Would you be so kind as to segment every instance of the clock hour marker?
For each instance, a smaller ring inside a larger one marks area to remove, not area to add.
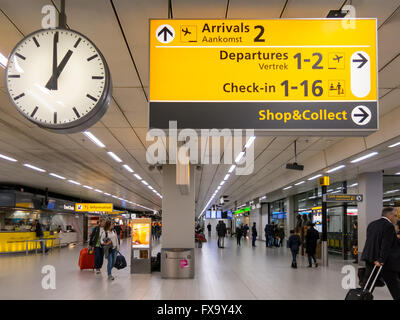
[[[34,36],[33,39],[37,47],[40,47],[40,45],[36,38]]]
[[[8,75],[8,78],[20,78],[20,75]]]
[[[92,76],[92,79],[102,79],[105,77],[101,76]]]
[[[87,61],[90,61],[98,56],[97,54],[96,54],[92,56],[88,58],[87,57]]]
[[[23,93],[19,95],[15,97],[14,96],[14,100],[16,100],[24,96],[26,94]]]
[[[54,112],[54,123],[57,123],[57,112]]]
[[[96,98],[88,94],[86,96],[96,102],[98,100]]]
[[[74,45],[74,48],[78,48],[77,47],[81,41],[81,38],[79,38]]]
[[[36,113],[38,109],[38,107],[37,105],[31,114],[30,117],[34,117],[34,116]]]
[[[18,53],[15,53],[16,56],[24,60],[26,59],[24,56]]]
[[[80,114],[79,113],[75,107],[73,107],[73,110],[77,117],[80,118]]]

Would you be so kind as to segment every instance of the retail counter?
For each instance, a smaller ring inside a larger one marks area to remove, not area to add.
[[[21,231],[9,232],[5,231],[0,233],[0,253],[19,252],[26,252],[26,240],[33,240],[38,239],[35,232],[25,232]],[[58,234],[50,235],[50,231],[44,231],[44,239],[49,238],[58,238]],[[28,246],[28,250],[34,250],[36,246],[36,242],[29,242]],[[46,245],[50,247],[52,243],[50,240],[46,242]]]
[[[78,233],[76,232],[62,232],[60,233],[54,234],[57,235],[61,246],[65,246],[71,243],[77,243],[78,241]]]

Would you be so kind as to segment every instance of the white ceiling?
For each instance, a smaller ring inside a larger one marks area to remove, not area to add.
[[[113,99],[107,113],[90,131],[149,183],[162,194],[162,176],[158,170],[149,171],[145,155],[148,120],[149,64],[148,18],[168,18],[168,0],[66,0],[67,20],[68,26],[88,36],[103,53],[111,70],[113,82]],[[161,207],[161,200],[106,154],[105,150],[96,146],[82,134],[58,135],[40,129],[23,119],[11,104],[1,82],[0,87],[0,153],[12,156],[20,161],[14,164],[0,159],[0,182],[18,183],[42,188],[47,187],[52,191],[99,201],[111,201],[108,197],[51,177],[46,173],[38,173],[22,166],[26,162],[117,196],[156,210]],[[325,17],[330,9],[338,9],[344,4],[344,0],[229,0],[172,0],[172,18],[294,18]],[[251,176],[232,176],[224,186],[223,193],[230,195],[231,201],[242,199],[244,194],[255,194],[271,181],[285,173],[284,165],[293,158],[293,140],[298,139],[298,162],[310,162],[316,155],[344,138],[334,137],[258,137],[255,142],[255,170]],[[395,15],[391,16],[400,5],[400,0],[352,0],[358,17],[377,17],[379,28],[379,79],[380,111],[382,116],[400,106],[400,43],[397,39],[400,28],[400,9]],[[60,1],[34,0],[0,0],[0,52],[7,56],[22,37],[40,28],[42,16],[41,9],[44,4],[55,4],[59,9]],[[229,165],[206,165],[196,172],[196,213],[200,213],[206,203],[229,169]],[[0,77],[4,77],[4,70],[0,67]],[[343,141],[351,141],[351,137]]]

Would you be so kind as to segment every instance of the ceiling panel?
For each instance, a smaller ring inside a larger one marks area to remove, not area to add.
[[[259,19],[278,18],[285,4],[285,0],[269,0],[265,1],[255,0],[248,0],[244,1],[238,0],[231,0],[229,3],[228,18],[235,19]]]

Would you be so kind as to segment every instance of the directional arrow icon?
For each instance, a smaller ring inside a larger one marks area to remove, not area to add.
[[[367,117],[368,119],[369,114],[362,108],[360,107],[357,109],[362,112],[359,114],[354,114],[355,117],[363,117],[359,120],[359,124],[360,123],[364,122]]]
[[[172,41],[174,39],[175,35],[175,30],[169,25],[165,24],[160,26],[159,26],[157,30],[156,31],[156,36],[159,42],[164,43],[168,43]]]
[[[353,59],[352,62],[358,63],[356,62],[361,62],[361,64],[357,66],[359,67],[357,68],[361,68],[369,61],[360,53],[358,53],[358,56],[362,59]]]
[[[354,123],[358,125],[363,126],[369,123],[372,117],[372,114],[369,108],[365,106],[361,105],[356,107],[352,110],[351,117]]]

